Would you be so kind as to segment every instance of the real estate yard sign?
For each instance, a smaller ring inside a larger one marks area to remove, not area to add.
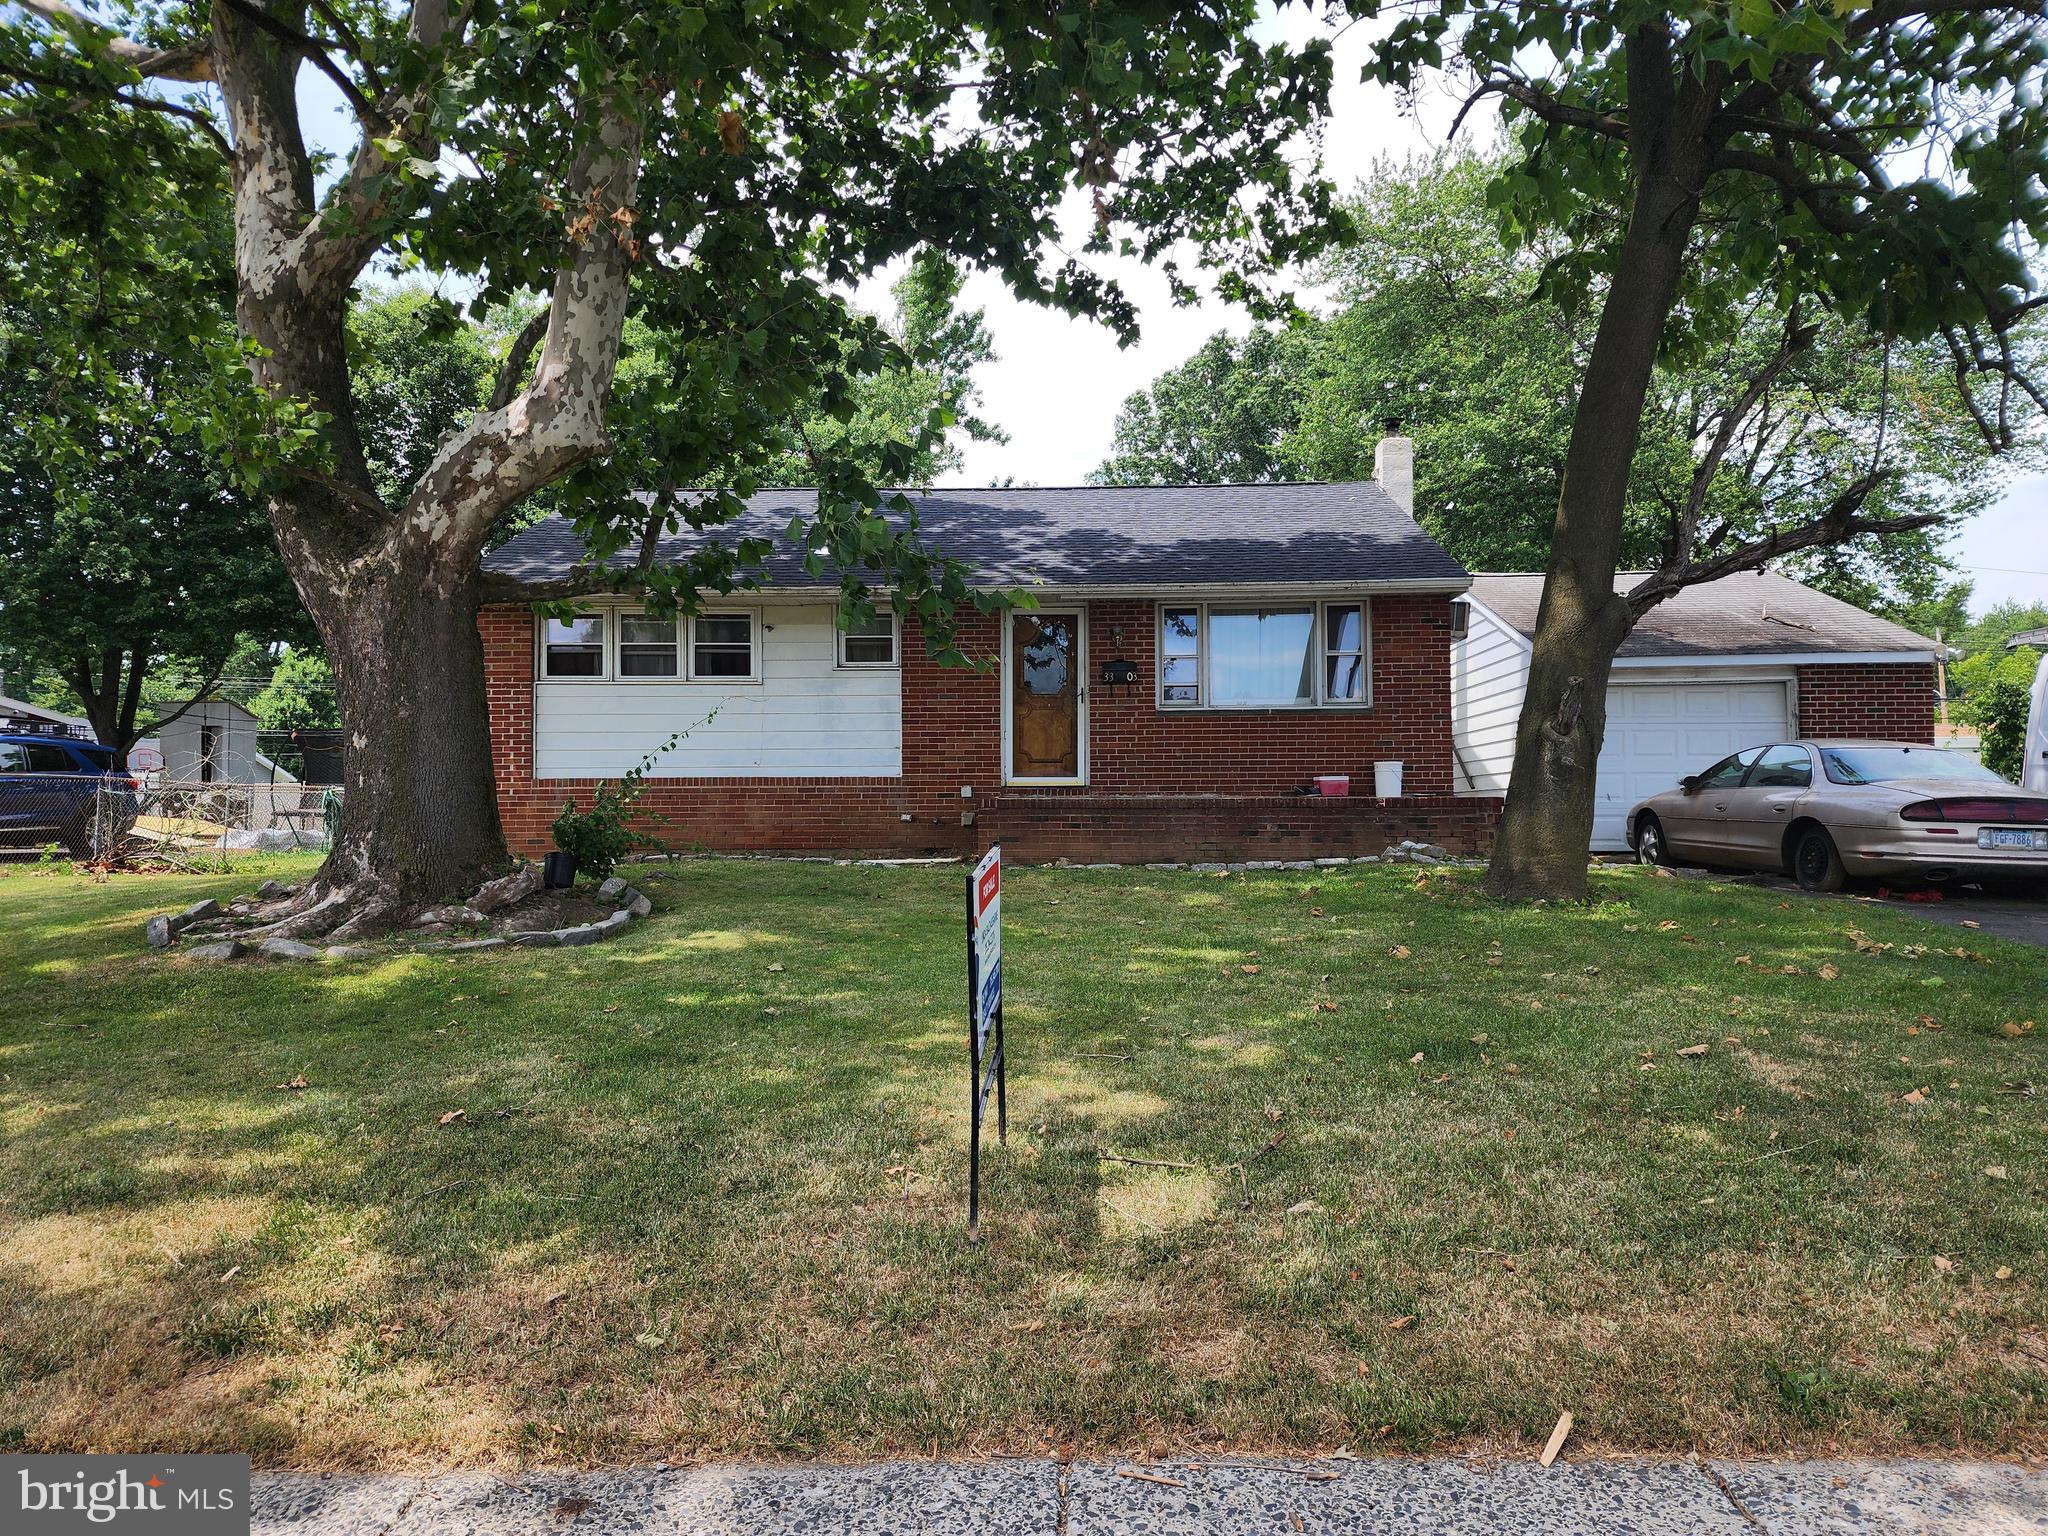
[[[1000,908],[1001,889],[1001,847],[992,847],[966,879],[970,1032],[971,1093],[969,1240],[978,1240],[980,1157],[981,1135],[991,1088],[996,1100],[999,1141],[1006,1141],[1006,1092],[1002,1000]]]

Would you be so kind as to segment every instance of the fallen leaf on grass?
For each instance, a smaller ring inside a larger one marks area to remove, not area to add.
[[[2008,1170],[2002,1165],[1988,1165],[1981,1170],[1986,1178],[1997,1181],[2006,1181],[2008,1177]]]
[[[467,1120],[466,1109],[454,1109],[442,1113],[438,1118],[437,1123],[441,1126],[446,1126]]]
[[[1820,978],[1826,980],[1834,980],[1839,978],[1841,974],[1840,968],[1832,963],[1825,963],[1817,970]]]
[[[1901,1103],[1909,1105],[1916,1105],[1926,1102],[1927,1095],[1925,1090],[1917,1088],[1902,1096]]]
[[[1409,1058],[1410,1065],[1419,1065],[1425,1060],[1425,1053],[1418,1051]]]
[[[1416,1316],[1412,1314],[1395,1318],[1388,1321],[1385,1326],[1388,1331],[1403,1331],[1410,1327],[1416,1320]]]
[[[1953,1261],[1939,1254],[1932,1256],[1932,1263],[1937,1272],[1945,1274],[1952,1272],[1954,1266]]]
[[[2006,1021],[2002,1026],[2002,1032],[2009,1037],[2017,1038],[2032,1032],[2035,1028],[2035,1021],[2030,1020],[2020,1022]]]
[[[305,1076],[301,1074],[286,1082],[275,1085],[279,1091],[298,1091],[308,1089],[309,1083]]]
[[[1961,921],[1961,926],[1968,929],[1979,929],[1981,925],[1978,921],[1966,919]]]
[[[1391,947],[1389,952],[1393,958],[1410,958],[1411,952],[1407,946],[1398,944]]]
[[[2001,1265],[1996,1269],[1994,1277],[1998,1280],[2003,1281],[2011,1279],[2014,1273],[2013,1269],[2009,1266]]]
[[[779,962],[768,964],[767,970],[772,973],[781,973],[785,971],[785,966]]]
[[[1488,1043],[1490,1038],[1487,1033],[1482,1032],[1473,1034],[1469,1038],[1470,1042],[1476,1045],[1484,1045]]]
[[[635,1343],[646,1349],[656,1349],[664,1347],[667,1341],[664,1337],[649,1331],[636,1336]]]
[[[607,1015],[612,1014],[620,1010],[623,1005],[615,1002],[603,1006],[601,1012]]]
[[[1710,1047],[1705,1042],[1678,1049],[1676,1053],[1680,1058],[1693,1058],[1706,1056]]]
[[[1240,971],[1246,974],[1259,974],[1261,967],[1256,964],[1244,964],[1239,967]]]
[[[1658,925],[1658,931],[1665,932],[1676,930],[1679,925],[1675,920],[1662,920]]]

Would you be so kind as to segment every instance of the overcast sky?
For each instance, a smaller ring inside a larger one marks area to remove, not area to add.
[[[986,416],[1010,434],[1006,445],[967,443],[959,483],[980,486],[1004,479],[1039,485],[1078,484],[1108,455],[1117,411],[1128,396],[1189,356],[1219,328],[1242,334],[1249,322],[1242,311],[1216,300],[1186,308],[1170,303],[1164,281],[1136,260],[1101,258],[1097,269],[1117,276],[1140,308],[1142,334],[1136,345],[1120,349],[1108,329],[1019,302],[992,276],[976,275],[967,284],[963,302],[986,310],[999,361],[980,373]],[[1373,33],[1362,24],[1337,37],[1335,109],[1324,140],[1327,170],[1341,186],[1356,182],[1379,157],[1403,158],[1441,147],[1457,102],[1427,91],[1405,106],[1392,90],[1359,79]],[[1975,611],[2006,599],[2048,603],[2048,475],[2015,482],[2005,498],[1971,521],[1954,540],[1955,555],[1975,584]],[[309,109],[309,136],[344,150],[339,96],[309,71],[301,94]],[[1319,23],[1293,7],[1267,25],[1268,36],[1303,41]],[[890,273],[864,286],[858,297],[865,308],[887,311]],[[1086,237],[1087,206],[1078,198],[1071,203],[1072,249]],[[1482,110],[1469,118],[1461,133],[1490,136],[1498,120]],[[333,139],[319,131],[332,123]]]

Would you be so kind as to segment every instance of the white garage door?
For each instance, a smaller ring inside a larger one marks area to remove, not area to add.
[[[1598,761],[1592,850],[1614,851],[1627,849],[1625,821],[1628,810],[1641,799],[1674,786],[1683,775],[1699,772],[1735,750],[1791,739],[1788,685],[1782,681],[1699,682],[1616,682],[1609,691],[1605,737]]]

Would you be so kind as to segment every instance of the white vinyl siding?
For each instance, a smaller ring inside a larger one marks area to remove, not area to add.
[[[762,608],[755,619],[752,663],[758,679],[701,677],[692,679],[538,680],[534,690],[534,771],[537,779],[616,777],[680,728],[693,727],[689,736],[651,771],[654,778],[819,776],[894,777],[901,774],[901,672],[879,667],[848,669],[837,665],[837,633],[832,605]],[[715,719],[696,725],[715,709]]]
[[[1513,765],[1516,733],[1528,675],[1529,652],[1517,636],[1485,610],[1472,607],[1467,637],[1451,646],[1455,786],[1461,794],[1504,795]]]

